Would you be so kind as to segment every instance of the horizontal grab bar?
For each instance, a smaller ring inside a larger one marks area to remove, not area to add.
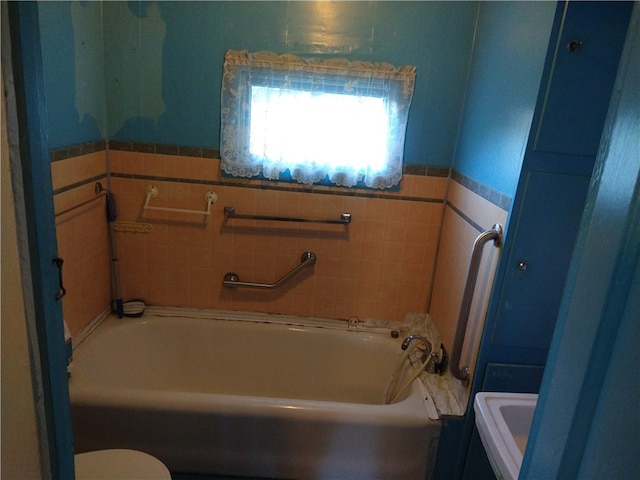
[[[317,257],[315,253],[311,252],[304,252],[301,257],[301,263],[291,271],[285,275],[276,282],[272,284],[249,282],[245,282],[241,281],[236,273],[230,272],[224,276],[223,285],[227,287],[243,287],[267,289],[273,289],[278,287],[294,276],[296,275],[304,269],[311,266],[316,263]]]
[[[94,197],[84,201],[78,204],[59,212],[55,214],[55,217],[58,217],[75,210],[83,206],[93,202],[106,195],[106,191],[103,192],[98,194]]]
[[[159,194],[157,187],[151,185],[146,187],[145,191],[146,197],[143,209],[148,210],[164,211],[171,212],[191,214],[211,215],[211,205],[217,201],[217,195],[212,191],[206,192],[204,198],[207,204],[206,209],[203,211],[199,210],[183,209],[164,207],[158,207],[150,206],[149,203],[152,198],[156,198]]]
[[[351,214],[347,213],[342,213],[340,219],[315,219],[277,216],[263,215],[237,214],[234,207],[230,206],[224,206],[224,215],[226,219],[232,218],[241,219],[263,220],[296,222],[311,223],[336,224],[348,225],[351,221]]]
[[[95,197],[86,200],[82,202],[55,214],[55,218],[56,218],[70,212],[75,210],[83,206],[93,202],[106,195],[107,192],[102,185],[101,182],[96,182],[94,186]]]
[[[469,374],[470,370],[468,366],[459,367],[462,355],[462,350],[464,342],[476,283],[482,255],[482,247],[492,239],[495,247],[499,247],[502,243],[503,229],[501,224],[495,224],[491,229],[483,232],[475,239],[468,268],[467,276],[457,322],[450,362],[450,370],[453,376],[462,381],[465,388],[469,382]]]

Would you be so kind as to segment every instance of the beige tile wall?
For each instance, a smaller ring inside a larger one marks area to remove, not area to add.
[[[407,312],[424,312],[428,308],[450,352],[472,245],[479,232],[456,212],[455,208],[484,229],[506,221],[506,212],[454,181],[441,177],[405,175],[399,192],[380,194],[382,198],[344,195],[344,190],[327,187],[310,188],[286,183],[258,183],[241,179],[219,178],[219,162],[215,159],[111,150],[109,158],[119,220],[152,225],[151,233],[116,232],[123,299],[144,299],[148,304],[269,312],[345,319],[350,317],[402,320]],[[68,294],[63,300],[63,311],[73,335],[79,332],[110,305],[110,258],[104,196],[68,213],[59,213],[95,197],[94,186],[96,177],[106,186],[106,153],[101,151],[52,163],[59,254],[65,259],[64,278]],[[485,247],[463,355],[464,365],[474,365],[499,251],[490,244]],[[233,271],[246,281],[272,283],[299,264],[303,251],[316,252],[318,263],[278,290],[226,289],[221,285],[225,273]],[[223,206],[234,206],[239,213],[337,219],[342,212],[353,214],[350,226],[245,220],[224,220]],[[152,206],[205,210],[204,194],[211,189],[219,196],[210,217],[143,210],[146,186],[154,184],[161,194],[150,202]],[[435,259],[441,225],[442,235],[437,266]],[[445,194],[451,206],[442,210]]]
[[[98,180],[106,189],[106,153],[102,151],[56,161],[51,164],[58,249],[59,256],[64,259],[63,270],[63,277],[66,294],[62,301],[64,319],[73,335],[81,331],[97,316],[110,306],[110,258],[104,196],[95,195],[95,184]],[[85,202],[89,202],[76,208]]]
[[[327,187],[304,188],[288,183],[277,183],[276,187],[294,191],[247,187],[249,181],[218,178],[218,160],[110,150],[112,185],[118,207],[119,220],[148,223],[154,227],[151,233],[117,233],[124,299],[143,298],[148,304],[256,311],[347,319],[351,317],[402,320],[407,312],[424,312],[429,297],[447,178],[405,175],[400,191],[378,198],[343,195],[344,190]],[[221,286],[225,273],[233,271],[246,281],[272,283],[299,264],[303,251],[314,251],[318,257],[317,264],[278,290],[228,289]],[[349,226],[232,219],[225,222],[222,208],[227,205],[235,207],[238,213],[337,219],[342,212],[351,213],[353,220]],[[154,184],[161,194],[150,205],[189,209],[205,209],[205,192],[212,190],[219,196],[210,217],[143,210],[146,185]],[[224,182],[222,186],[205,182]]]
[[[448,351],[451,352],[473,244],[480,232],[458,213],[456,209],[483,229],[489,229],[496,223],[505,225],[508,213],[455,181],[451,181],[448,196],[448,205],[445,210],[441,242],[435,273],[433,295],[429,312],[439,332]],[[463,349],[461,365],[471,367],[472,372],[477,356],[479,345],[500,250],[494,246],[493,242],[489,242],[484,246]]]

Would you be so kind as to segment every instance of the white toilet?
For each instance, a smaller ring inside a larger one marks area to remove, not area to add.
[[[164,464],[151,455],[139,451],[124,449],[109,449],[76,454],[74,458],[75,464],[76,480],[171,480],[170,472]]]

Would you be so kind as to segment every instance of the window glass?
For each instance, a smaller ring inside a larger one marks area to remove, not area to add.
[[[222,94],[222,169],[226,174],[245,177],[259,176],[277,180],[290,177],[299,182],[309,184],[328,181],[336,185],[353,186],[360,183],[373,188],[389,188],[398,184],[402,173],[402,159],[407,115],[413,90],[415,71],[413,67],[396,68],[386,64],[375,64],[342,60],[306,60],[288,55],[279,56],[269,53],[252,54],[230,51],[226,55]]]

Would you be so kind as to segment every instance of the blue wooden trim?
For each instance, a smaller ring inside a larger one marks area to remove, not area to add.
[[[579,26],[578,30],[584,34],[585,45],[591,45],[592,50],[585,49],[585,53],[594,53],[593,62],[597,65],[604,48],[607,61],[619,57],[625,37],[618,35],[610,35],[605,29],[615,26],[616,32],[625,31],[632,2],[558,2],[531,130],[517,191],[513,201],[489,306],[472,386],[472,398],[475,393],[482,390],[485,379],[485,366],[488,362],[510,364],[544,365],[547,358],[548,345],[523,345],[523,341],[515,345],[501,345],[493,341],[497,323],[496,318],[503,305],[501,301],[502,288],[506,288],[508,268],[513,268],[513,256],[518,246],[516,239],[520,219],[518,213],[525,200],[525,187],[530,172],[566,173],[573,176],[585,176],[591,171],[596,155],[585,155],[582,149],[567,151],[566,146],[580,144],[579,138],[586,133],[572,125],[569,133],[577,138],[562,138],[557,152],[536,151],[536,130],[558,125],[555,116],[550,124],[545,123],[545,114],[562,117],[562,109],[567,107],[567,102],[547,99],[547,88],[553,89],[560,82],[561,90],[565,91],[565,83],[573,88],[577,79],[587,83],[593,81],[590,76],[575,77],[570,65],[574,65],[578,57],[566,58],[566,42],[562,39],[575,34],[573,28],[565,30],[566,22]],[[607,68],[608,75],[597,89],[591,86],[589,91],[596,90],[597,95],[588,95],[581,99],[579,95],[571,95],[571,108],[579,108],[586,102],[597,102],[606,106],[609,102],[611,89],[616,72],[614,68]],[[461,457],[460,451],[466,451],[474,428],[472,402],[469,403],[463,427],[456,427],[457,442],[459,449],[439,452],[438,462],[453,456]],[[571,428],[570,423],[564,433],[560,427],[540,437],[540,451],[547,447],[550,438],[564,434]],[[589,27],[599,20],[603,6],[608,16],[613,15],[619,17],[615,23],[602,22],[600,31]],[[587,131],[592,132],[595,124],[601,130],[605,120],[590,116],[587,108],[581,121],[593,123]],[[545,475],[539,470],[529,478],[574,478],[570,476]],[[520,323],[511,321],[508,325],[512,333],[517,335]],[[460,478],[460,463],[457,468],[444,479]],[[573,93],[585,92],[580,85]],[[596,278],[600,278],[600,272],[595,271],[591,274]],[[446,426],[442,434],[448,436]],[[559,63],[555,63],[557,50]],[[581,345],[572,348],[580,350]],[[559,64],[566,61],[569,65]]]
[[[640,5],[636,2],[625,50],[596,167],[595,180],[592,185],[557,324],[520,476],[523,480],[543,478],[597,478],[589,468],[599,468],[609,478],[638,478],[640,467],[637,461],[639,442],[637,432],[638,418],[637,401],[640,379],[637,374],[637,340],[620,342],[620,335],[638,328],[640,309],[637,286],[640,275],[640,158],[640,93],[637,87],[640,82]],[[622,412],[624,424],[636,425],[635,431],[619,429],[605,439],[601,434],[604,424],[618,412]],[[589,445],[595,439],[607,458],[605,466],[589,454]],[[627,350],[616,351],[615,346],[621,346]],[[598,415],[605,411],[604,422]],[[610,458],[614,453],[617,457],[615,462]]]
[[[61,304],[56,298],[59,288],[58,270],[52,261],[57,255],[57,247],[47,131],[47,114],[45,101],[40,44],[38,6],[37,2],[9,2],[12,43],[12,62],[14,70],[20,139],[20,152],[23,174],[29,248],[31,261],[37,333],[40,352],[45,406],[51,463],[50,472],[51,478],[74,479],[73,447],[62,312]]]

